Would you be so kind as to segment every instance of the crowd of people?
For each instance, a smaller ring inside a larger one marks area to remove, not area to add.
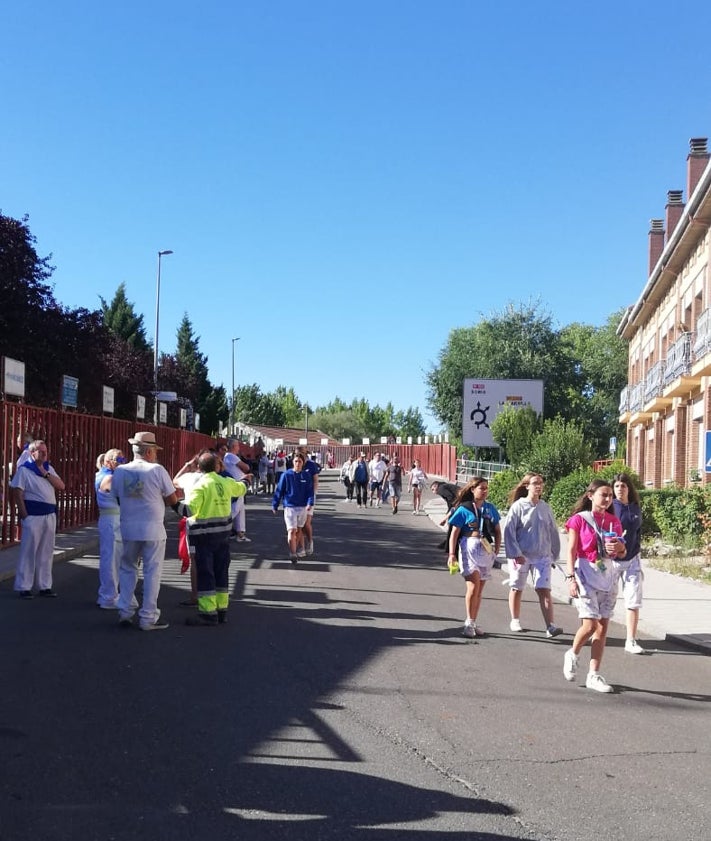
[[[237,439],[200,451],[172,477],[158,461],[159,446],[152,431],[140,431],[128,440],[133,458],[129,462],[121,448],[110,449],[98,458],[95,487],[99,516],[99,584],[96,603],[101,609],[117,611],[121,627],[132,627],[136,614],[140,630],[166,629],[157,604],[166,545],[165,508],[170,505],[184,519],[192,595],[184,604],[197,608],[186,624],[212,626],[227,622],[230,540],[248,542],[244,498],[248,491],[270,493],[273,514],[283,507],[290,563],[314,554],[313,518],[321,464],[301,446],[288,455],[281,450],[261,456],[255,465],[241,458]],[[564,631],[555,623],[551,586],[552,570],[560,556],[560,534],[551,509],[542,498],[544,479],[539,474],[527,473],[511,492],[504,521],[488,498],[488,480],[477,476],[462,487],[437,480],[430,487],[448,506],[439,526],[449,526],[445,545],[449,570],[460,573],[465,583],[463,636],[470,638],[486,636],[479,619],[483,592],[503,543],[508,564],[510,631],[521,634],[521,598],[528,580],[537,594],[547,637],[559,637]],[[611,481],[596,477],[579,498],[565,524],[568,536],[565,578],[581,622],[564,656],[563,676],[571,682],[577,675],[582,648],[590,641],[590,662],[585,686],[601,693],[614,691],[600,672],[609,623],[621,584],[626,611],[626,653],[644,654],[636,636],[644,584],[640,556],[642,516],[637,492],[628,474],[619,472]],[[65,486],[50,462],[46,442],[21,435],[17,442],[21,449],[10,486],[23,530],[13,590],[23,599],[44,598],[54,598],[52,568],[58,492]],[[413,514],[420,513],[427,475],[417,459],[405,472],[397,455],[375,454],[368,462],[363,451],[355,458],[348,458],[339,471],[348,503],[378,508],[387,501],[397,515],[405,475],[413,501]],[[140,606],[136,597],[139,564],[143,565],[143,592]]]

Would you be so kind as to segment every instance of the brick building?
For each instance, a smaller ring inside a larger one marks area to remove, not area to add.
[[[687,159],[686,204],[682,190],[668,191],[665,218],[650,220],[648,280],[635,304],[628,309],[618,328],[618,334],[629,341],[628,384],[620,394],[620,422],[627,426],[627,461],[648,487],[660,488],[673,483],[684,487],[695,481],[706,481],[705,432],[711,429],[711,293],[709,273],[711,250],[711,165],[706,138],[692,138]]]

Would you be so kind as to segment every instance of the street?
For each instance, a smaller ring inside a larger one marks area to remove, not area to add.
[[[288,561],[282,512],[273,517],[266,498],[250,496],[247,509],[248,544],[233,543],[233,594],[227,626],[191,629],[182,623],[190,611],[178,606],[190,584],[179,572],[173,515],[159,606],[172,627],[160,633],[118,628],[116,613],[96,609],[97,555],[54,566],[57,600],[19,601],[7,581],[0,584],[0,634],[4,673],[1,718],[0,841],[151,841],[199,839],[423,839],[536,839],[540,841],[708,839],[711,828],[710,754],[711,659],[661,641],[643,641],[654,653],[636,658],[623,652],[623,627],[613,624],[602,671],[616,692],[602,696],[583,688],[589,652],[583,651],[579,679],[569,684],[562,676],[563,654],[579,621],[573,607],[556,604],[556,620],[567,632],[556,640],[546,640],[535,594],[525,591],[522,621],[527,633],[511,634],[502,570],[487,584],[479,620],[489,635],[478,641],[461,638],[464,582],[446,572],[444,554],[435,548],[442,536],[427,517],[413,517],[406,496],[397,517],[387,508],[358,510],[345,504],[334,476],[322,479],[314,525],[316,554],[294,569]]]

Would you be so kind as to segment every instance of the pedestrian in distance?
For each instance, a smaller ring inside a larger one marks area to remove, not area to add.
[[[366,456],[364,452],[361,452],[358,458],[351,466],[349,473],[350,480],[355,489],[357,507],[360,509],[366,507],[368,494],[368,466],[365,460]]]
[[[413,514],[416,515],[420,513],[421,509],[421,501],[423,488],[428,480],[426,472],[422,469],[420,460],[415,459],[412,468],[408,473],[408,492],[412,491],[413,497]]]
[[[626,554],[621,558],[613,560],[613,569],[618,579],[613,588],[616,595],[619,590],[619,582],[622,582],[622,592],[626,609],[626,632],[625,653],[638,655],[646,653],[637,640],[637,629],[643,593],[643,574],[640,557],[641,545],[642,514],[639,502],[639,495],[628,473],[621,472],[613,476],[614,511],[621,523],[625,540]]]
[[[380,453],[376,453],[368,464],[369,474],[369,479],[370,499],[369,503],[371,507],[380,507],[382,492],[382,486],[387,466]]]
[[[353,458],[349,455],[341,468],[340,478],[343,483],[346,493],[346,497],[345,501],[350,504],[353,500],[353,484],[350,478],[350,470],[353,463]]]
[[[165,507],[177,505],[177,496],[171,478],[163,466],[158,463],[158,446],[153,431],[139,431],[128,441],[132,445],[133,459],[130,463],[118,465],[115,469],[111,485],[111,492],[119,504],[121,533],[123,546],[119,571],[119,625],[124,628],[131,627],[136,609],[135,593],[138,577],[139,557],[143,562],[143,600],[138,612],[139,628],[145,631],[168,629],[168,623],[160,620],[160,611],[157,605],[167,538],[164,522]]]
[[[385,481],[387,485],[388,497],[391,503],[392,514],[394,515],[398,513],[399,502],[402,494],[402,483],[403,471],[399,458],[396,454],[387,465],[387,470],[385,476]]]
[[[575,635],[572,646],[564,655],[564,676],[569,682],[574,680],[578,671],[580,651],[587,642],[591,640],[591,655],[586,687],[600,693],[610,693],[614,691],[599,671],[604,652],[609,622],[615,605],[617,576],[613,567],[613,560],[623,558],[627,551],[622,537],[623,529],[612,505],[613,489],[607,480],[596,478],[591,481],[585,492],[576,503],[571,516],[566,523],[568,534],[568,570],[566,576],[571,598],[575,599],[581,624]]]
[[[186,491],[184,503],[189,510],[188,520],[190,541],[195,549],[195,563],[197,578],[197,615],[186,619],[186,624],[196,626],[215,626],[226,623],[229,603],[229,591],[230,539],[232,527],[231,499],[243,497],[247,491],[246,482],[220,476],[216,471],[219,459],[210,452],[199,455],[197,466],[200,478]]]
[[[38,439],[28,443],[27,458],[21,461],[10,484],[12,498],[17,508],[18,516],[22,523],[22,531],[19,556],[13,588],[23,600],[33,599],[33,586],[36,580],[39,597],[51,598],[57,595],[52,587],[53,583],[52,564],[57,518],[57,503],[56,492],[65,490],[64,483],[48,460],[48,448],[43,440]]]
[[[456,564],[466,584],[465,597],[465,620],[462,632],[463,636],[470,638],[485,636],[484,632],[477,622],[484,586],[491,576],[491,571],[501,543],[500,515],[495,506],[487,501],[488,481],[481,477],[475,477],[461,490],[455,502],[455,509],[448,521],[450,526],[448,566]]]
[[[510,626],[511,631],[517,633],[523,630],[520,620],[522,596],[526,581],[530,577],[539,602],[546,628],[546,637],[553,638],[564,632],[555,624],[551,586],[552,567],[560,552],[560,534],[551,508],[541,497],[545,483],[541,474],[527,473],[514,488],[509,497],[509,507],[503,530],[505,550],[508,559]]]
[[[303,528],[307,520],[308,511],[313,505],[314,492],[311,474],[304,470],[305,458],[301,453],[296,453],[293,458],[294,466],[285,472],[280,479],[272,499],[272,510],[275,515],[281,503],[284,508],[284,519],[286,527],[290,561],[295,567],[299,559],[305,557],[304,536]]]

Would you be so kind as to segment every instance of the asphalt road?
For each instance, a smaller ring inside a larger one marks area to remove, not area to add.
[[[215,628],[185,628],[186,609],[176,606],[189,584],[179,573],[172,539],[159,603],[172,628],[151,634],[117,628],[115,614],[95,608],[96,558],[88,556],[56,567],[57,600],[19,601],[7,581],[0,586],[1,713],[0,720],[0,841],[186,841],[190,839],[363,839],[498,839],[707,840],[711,833],[710,754],[711,658],[656,642],[653,654],[635,658],[622,652],[622,628],[614,626],[602,671],[618,691],[605,697],[583,689],[588,653],[581,655],[582,679],[570,684],[562,678],[562,658],[571,636],[546,641],[536,601],[526,592],[522,620],[533,632],[511,635],[501,571],[487,586],[480,619],[490,636],[477,642],[460,637],[464,584],[444,569],[444,556],[434,547],[441,537],[427,517],[413,517],[406,502],[396,517],[386,509],[360,511],[342,502],[334,479],[323,480],[316,520],[316,556],[293,569],[286,559],[283,519],[272,515],[265,499],[250,497],[247,517],[252,544],[235,544],[233,567],[234,593],[228,625]],[[559,605],[556,619],[569,632],[578,625],[574,609]]]

